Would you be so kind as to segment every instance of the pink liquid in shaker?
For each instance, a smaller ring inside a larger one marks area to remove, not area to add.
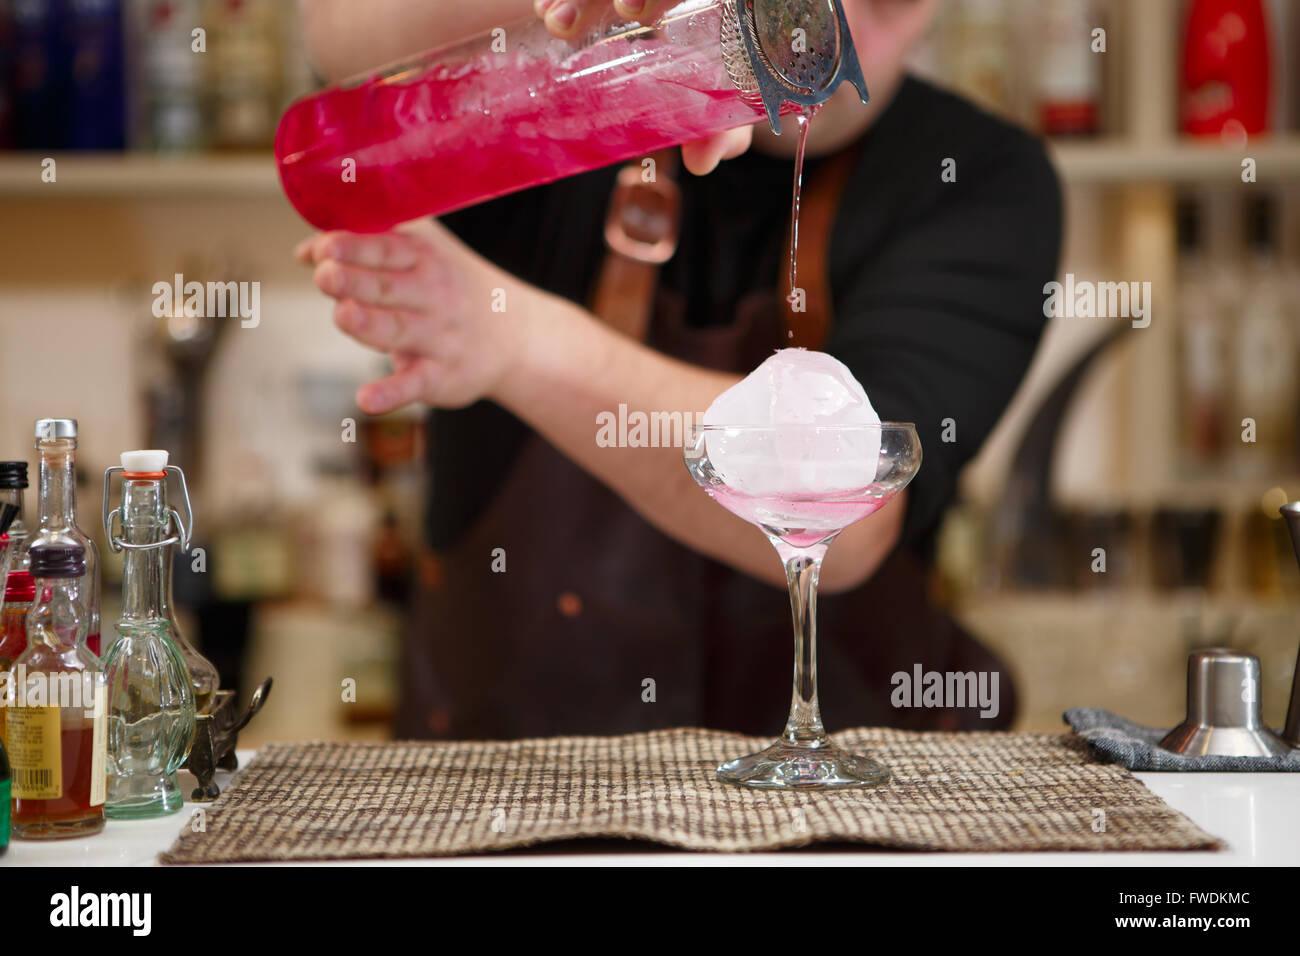
[[[360,81],[329,88],[293,104],[279,123],[275,151],[284,190],[299,213],[317,228],[380,231],[421,216],[438,215],[512,192],[762,120],[761,110],[741,100],[722,62],[720,35],[723,10],[717,2],[687,0],[669,12],[654,31],[607,18],[595,40],[579,46],[548,38],[539,20],[521,21],[496,38],[486,34],[423,56]]]

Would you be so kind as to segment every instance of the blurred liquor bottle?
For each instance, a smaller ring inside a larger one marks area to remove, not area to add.
[[[280,53],[282,12],[275,0],[204,0],[204,18],[208,25],[209,77],[212,101],[212,145],[221,148],[259,148],[271,145],[280,111],[283,74]]]
[[[16,89],[15,50],[13,22],[7,2],[0,2],[0,150],[11,149],[15,146],[15,93]]]
[[[1294,132],[1300,132],[1300,5],[1291,5],[1289,9],[1289,27],[1286,44],[1288,69],[1290,80],[1288,86],[1290,93],[1290,129]]]
[[[25,0],[9,5],[14,63],[13,68],[14,136],[18,149],[54,149],[62,146],[62,84],[64,76],[60,63],[61,53],[58,24],[58,0]]]
[[[423,469],[425,425],[422,417],[398,412],[365,421],[363,444],[366,483],[382,515],[374,542],[374,568],[376,592],[380,599],[400,608],[406,606],[415,571],[416,555],[423,539],[423,505],[426,490]]]
[[[16,515],[8,529],[11,550],[9,572],[29,570],[29,560],[28,550],[31,534],[24,520],[24,497],[29,485],[27,461],[0,461],[0,506],[11,506],[16,509]]]
[[[1215,507],[1161,507],[1149,517],[1149,545],[1151,557],[1152,582],[1157,589],[1206,592],[1215,587],[1215,572],[1222,543],[1223,513]]]
[[[298,522],[297,553],[294,563],[297,574],[296,594],[339,609],[362,609],[372,605],[375,595],[374,553],[379,517],[376,501],[360,480],[352,455],[333,454],[316,462],[315,473],[317,492]]]
[[[1242,432],[1238,458],[1242,475],[1276,474],[1291,463],[1296,421],[1297,380],[1297,337],[1293,319],[1288,313],[1284,281],[1277,255],[1277,202],[1271,197],[1254,197],[1247,202],[1245,221],[1248,254],[1236,338],[1237,357],[1235,373],[1234,425],[1240,425]]]
[[[1250,509],[1243,517],[1241,528],[1243,565],[1242,570],[1244,577],[1241,583],[1247,594],[1259,598],[1275,600],[1283,596],[1282,585],[1282,573],[1294,559],[1285,525],[1274,507],[1268,511],[1260,507]]]
[[[1280,132],[1300,130],[1300,73],[1300,4],[1292,0],[1269,0],[1266,12],[1272,35],[1272,60],[1274,67],[1271,128]]]
[[[127,48],[131,51],[132,147],[164,151],[200,149],[206,145],[207,135],[203,99],[203,76],[207,40],[203,23],[200,0],[131,0]]]
[[[120,150],[126,146],[126,99],[122,0],[62,0],[59,10],[62,52],[60,68],[66,71],[63,112],[65,125],[62,145],[66,148],[90,150]]]
[[[1262,0],[1191,0],[1185,24],[1181,73],[1181,122],[1183,133],[1196,136],[1217,136],[1240,142],[1245,136],[1265,132],[1270,128],[1273,72],[1270,28]]]
[[[1287,317],[1295,330],[1298,350],[1300,347],[1300,187],[1293,185],[1278,194],[1278,202],[1275,208],[1278,226],[1278,271],[1277,280],[1280,295],[1288,312]],[[1300,385],[1297,389],[1297,408],[1292,453],[1292,461],[1296,469],[1300,469]],[[1300,371],[1300,354],[1297,358],[1297,370]],[[1294,52],[1300,58],[1300,46]],[[1300,16],[1300,3],[1296,11]],[[1293,499],[1298,495],[1292,494]]]
[[[122,0],[16,0],[0,6],[0,87],[0,145],[28,149],[118,150],[125,146],[126,104]]]
[[[280,100],[275,111],[277,119],[294,100],[312,91],[319,85],[310,62],[305,33],[298,12],[298,4],[283,3],[276,5],[280,15],[279,31],[280,41],[278,51],[281,60],[280,81]]]
[[[1177,231],[1179,254],[1178,308],[1180,313],[1179,334],[1179,407],[1181,411],[1181,450],[1184,463],[1194,468],[1203,469],[1221,464],[1226,448],[1231,360],[1223,303],[1204,250],[1200,204],[1188,195],[1180,200],[1177,211]]]
[[[1100,26],[1095,7],[1091,0],[1041,0],[1034,6],[1033,21],[1037,58],[1034,87],[1036,121],[1041,132],[1048,136],[1089,136],[1098,133],[1102,81],[1101,54],[1093,50],[1093,31]]]
[[[1004,115],[1012,113],[1011,40],[1011,20],[1006,0],[957,0],[950,9],[946,40],[949,81],[954,88],[985,108]]]

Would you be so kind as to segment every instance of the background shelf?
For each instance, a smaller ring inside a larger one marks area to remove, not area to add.
[[[143,153],[51,153],[29,152],[0,154],[0,195],[28,197],[130,198],[160,196],[200,197],[205,196],[279,196],[280,190],[274,160],[270,154],[192,154],[163,155]],[[42,181],[42,161],[48,154],[56,161],[56,183]]]
[[[243,154],[51,153],[56,162],[57,183],[46,183],[41,180],[43,153],[0,153],[0,195],[27,197],[50,195],[63,197],[132,198],[147,196],[222,196],[245,197],[280,196],[280,188],[273,158],[268,153]],[[1158,144],[1141,143],[1118,137],[1089,141],[1050,143],[1050,152],[1066,184],[1129,185],[1136,183],[1230,183],[1240,180],[1241,160],[1248,155],[1256,160],[1259,182],[1300,182],[1300,135],[1287,135],[1236,147],[1180,141]]]
[[[1300,136],[1288,135],[1258,140],[1239,147],[1177,140],[1164,143],[1136,143],[1118,138],[1084,142],[1060,142],[1051,144],[1051,152],[1064,180],[1072,184],[1107,183],[1129,185],[1141,182],[1199,184],[1229,184],[1240,181],[1242,159],[1249,157],[1256,160],[1258,182],[1300,181]]]

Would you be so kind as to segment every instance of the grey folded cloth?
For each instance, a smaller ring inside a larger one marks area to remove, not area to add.
[[[1183,755],[1161,748],[1159,744],[1169,730],[1143,726],[1099,708],[1077,707],[1064,712],[1064,719],[1077,734],[1084,738],[1097,756],[1105,762],[1119,764],[1130,770],[1144,771],[1245,772],[1300,771],[1300,749],[1294,749],[1286,755],[1262,757],[1240,757],[1216,755]]]

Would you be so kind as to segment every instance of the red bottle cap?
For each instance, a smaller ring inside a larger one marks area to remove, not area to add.
[[[35,598],[35,589],[34,580],[30,572],[22,570],[16,570],[9,573],[4,590],[4,603],[32,603]]]

